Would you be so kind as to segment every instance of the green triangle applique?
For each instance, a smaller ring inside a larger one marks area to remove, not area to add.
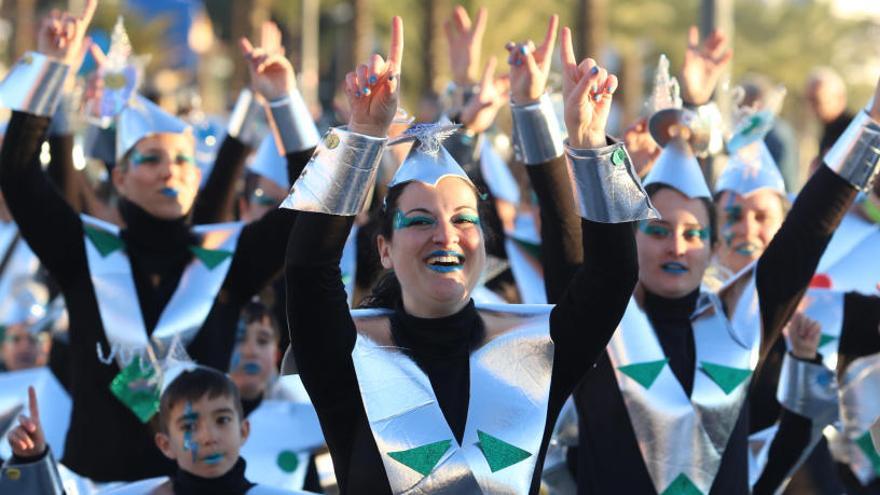
[[[870,433],[871,432],[867,432],[856,440],[856,444],[869,460],[875,473],[880,477],[880,455],[874,447]]]
[[[747,379],[752,374],[751,370],[735,368],[722,365],[705,362],[701,362],[701,366],[703,371],[728,395]]]
[[[516,464],[532,456],[532,454],[528,452],[479,430],[477,430],[479,441],[477,445],[484,455],[493,473]]]
[[[196,246],[189,246],[192,253],[210,270],[212,270],[227,259],[232,256],[233,252],[225,250],[211,250]]]
[[[639,383],[646,389],[650,388],[668,362],[668,357],[661,360],[627,365],[618,367],[618,370]]]
[[[452,440],[442,440],[404,451],[388,452],[388,455],[392,458],[424,476],[429,475],[442,457],[449,449],[452,444]]]
[[[704,495],[691,480],[682,472],[660,495]]]
[[[95,228],[87,225],[83,225],[84,232],[102,257],[106,257],[110,254],[124,247],[124,243],[121,238],[106,231]]]
[[[820,338],[819,342],[818,347],[822,347],[832,341],[837,340],[837,337],[827,334],[822,333],[824,334],[820,334]]]
[[[141,366],[141,357],[135,357],[129,365],[124,368],[115,376],[110,385],[111,392],[138,417],[142,423],[147,423],[158,410],[160,397],[158,379],[153,366]]]

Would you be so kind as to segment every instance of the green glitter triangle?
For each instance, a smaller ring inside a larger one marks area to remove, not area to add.
[[[124,247],[124,242],[117,236],[106,231],[97,229],[87,225],[83,225],[84,232],[88,238],[101,255],[102,257],[106,257],[110,254]]]
[[[281,470],[286,473],[294,473],[299,465],[299,457],[293,452],[289,450],[284,450],[277,455],[276,463]]]
[[[484,455],[493,473],[516,464],[530,457],[530,453],[479,430],[477,430],[479,441],[478,446]]]
[[[818,347],[822,347],[830,342],[837,340],[837,337],[822,333],[824,334],[820,334],[820,338],[819,342]]]
[[[154,369],[151,365],[145,369],[141,366],[141,359],[137,356],[130,364],[123,369],[115,376],[110,385],[111,392],[138,417],[142,423],[147,423],[159,409],[159,402],[160,396],[158,382]]]
[[[875,473],[880,477],[880,455],[874,447],[871,437],[870,432],[866,432],[856,440],[856,444],[869,460]]]
[[[442,440],[404,451],[389,452],[388,455],[392,458],[426,477],[430,473],[448,450],[452,444],[452,440]]]
[[[722,365],[705,362],[701,362],[702,370],[728,395],[747,379],[751,374],[751,370],[735,368]]]
[[[691,480],[682,472],[660,495],[704,495]]]
[[[233,252],[224,250],[212,250],[203,248],[196,246],[190,246],[190,249],[197,258],[210,270],[212,270],[227,259],[232,256]]]
[[[541,245],[532,243],[518,239],[515,237],[511,237],[515,244],[519,246],[528,254],[533,258],[539,260],[541,259]]]
[[[661,360],[627,365],[619,367],[618,370],[631,378],[640,384],[646,389],[650,388],[668,362],[668,357]]]

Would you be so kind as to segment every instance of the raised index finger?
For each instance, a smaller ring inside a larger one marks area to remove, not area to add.
[[[29,402],[30,418],[31,421],[39,425],[40,421],[39,409],[35,390],[33,386],[29,386],[28,389]]]
[[[558,15],[554,14],[550,18],[547,31],[545,35],[544,41],[539,49],[543,54],[548,53],[552,51],[555,44],[557,34],[558,22]]]
[[[392,75],[399,73],[401,66],[404,44],[404,38],[402,17],[394,16],[392,20],[391,41],[389,55],[387,60],[388,64],[388,69]]]
[[[569,27],[564,27],[561,36],[561,57],[566,70],[568,70],[577,66],[577,61],[574,54],[571,31]]]
[[[80,20],[87,26],[89,25],[91,21],[94,16],[97,6],[98,2],[97,0],[87,0],[83,14],[80,16]]]

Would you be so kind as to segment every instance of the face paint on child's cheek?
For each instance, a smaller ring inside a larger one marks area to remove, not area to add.
[[[233,371],[237,369],[239,365],[241,360],[241,356],[239,351],[235,350],[231,358],[230,367],[230,371]]]
[[[184,451],[191,451],[192,457],[192,462],[195,463],[198,456],[198,445],[192,438],[193,433],[198,419],[198,414],[193,411],[191,402],[187,401],[183,417],[186,425],[188,426],[184,433],[184,438],[183,447]]]

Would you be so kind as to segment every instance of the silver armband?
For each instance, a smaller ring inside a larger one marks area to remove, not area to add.
[[[590,221],[606,223],[618,223],[635,221],[659,217],[640,182],[623,144],[618,142],[601,148],[593,149],[574,149],[566,143],[565,149],[568,163],[576,186],[575,199],[578,204],[581,217]]]
[[[11,109],[43,117],[51,117],[55,112],[69,70],[69,66],[40,53],[34,52],[26,52],[15,64],[0,84],[0,106]]]
[[[76,103],[72,95],[64,93],[58,99],[58,103],[48,130],[48,136],[60,136],[67,135],[72,133],[72,113],[76,107]]]
[[[783,361],[777,393],[777,399],[784,408],[814,421],[819,421],[827,425],[836,419],[838,407],[838,387],[834,372],[822,365],[798,359],[786,353]]]
[[[880,417],[871,428],[870,431],[875,450],[880,451]]]
[[[857,113],[845,131],[826,154],[824,158],[825,164],[838,175],[849,182],[857,188],[863,190],[867,189],[877,171],[877,165],[880,158],[880,123],[873,120],[865,109]]]
[[[292,187],[288,196],[281,205],[282,208],[344,216],[354,216],[361,211],[372,188],[378,166],[387,142],[387,138],[379,138],[357,134],[338,127],[328,131],[319,144],[310,161]]]
[[[536,102],[523,105],[511,105],[513,120],[514,149],[518,159],[527,165],[539,164],[560,156],[563,152],[563,135],[549,95],[545,94]]]
[[[302,151],[317,146],[320,138],[317,128],[298,90],[294,89],[283,98],[269,102],[267,116],[279,150],[284,154]]]
[[[249,89],[245,88],[240,93],[230,115],[226,133],[231,137],[235,138],[253,148],[257,147],[261,143],[260,123],[264,113],[263,108],[257,98]]]
[[[61,495],[66,492],[50,449],[39,461],[27,463],[15,463],[10,460],[0,469],[0,493],[19,494]]]

